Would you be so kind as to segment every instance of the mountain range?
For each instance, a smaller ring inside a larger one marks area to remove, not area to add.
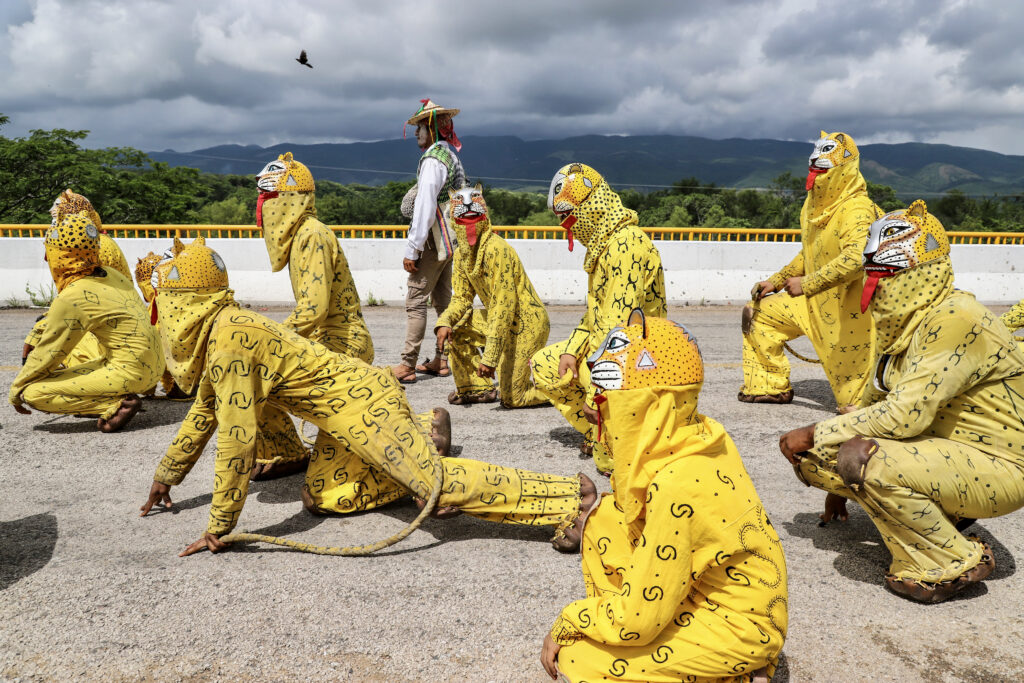
[[[653,190],[690,176],[725,188],[767,187],[775,177],[787,171],[802,178],[806,172],[810,143],[764,139],[712,139],[689,136],[607,136],[590,135],[554,140],[527,141],[511,136],[464,136],[461,158],[470,180],[514,190],[546,191],[553,173],[565,163],[580,161],[598,169],[615,189]],[[897,144],[868,144],[860,147],[862,172],[868,180],[893,187],[899,195],[929,197],[955,189],[971,195],[1020,194],[1024,188],[1024,156],[1005,155],[986,150],[931,143],[905,143]],[[312,169],[314,177],[344,183],[380,185],[392,180],[413,180],[419,154],[413,139],[356,143],[282,144],[266,147],[251,145],[222,145],[183,153],[170,150],[149,153],[151,158],[176,166],[190,166],[209,173],[254,175],[279,154],[288,151]]]

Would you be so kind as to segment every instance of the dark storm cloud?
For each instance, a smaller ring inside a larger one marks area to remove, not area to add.
[[[820,128],[846,130],[860,141],[935,140],[1024,153],[1024,142],[1017,142],[1024,102],[1019,65],[1024,55],[1014,27],[1024,25],[1024,8],[959,0],[842,3],[806,0],[624,3],[620,1],[487,3],[396,1],[376,4],[314,0],[286,5],[233,0],[210,3],[193,0],[37,0],[0,4],[0,20],[7,23],[0,49],[0,68],[6,75],[0,111],[12,117],[4,134],[20,134],[33,127],[92,129],[89,144],[184,150],[217,144],[369,140],[396,137],[423,97],[463,109],[456,126],[463,134],[512,134],[535,139],[573,135],[670,133],[726,137],[812,139]],[[316,68],[304,69],[293,61],[303,47]]]

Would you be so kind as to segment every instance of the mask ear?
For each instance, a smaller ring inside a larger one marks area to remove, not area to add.
[[[819,136],[819,138],[823,138],[827,137],[827,135],[826,131],[822,130],[821,129]]]
[[[927,214],[927,208],[925,202],[922,200],[918,199],[911,204],[907,211],[908,214],[915,216],[923,220]]]
[[[482,189],[483,191],[482,184],[478,182],[477,182],[474,187],[474,190],[482,194]]]
[[[293,161],[293,156],[291,152],[287,152],[279,156],[279,160],[287,163]]]
[[[641,309],[637,308],[631,311],[627,321],[627,326],[642,325],[642,337],[647,338],[647,332],[645,315]]]
[[[195,238],[191,244],[194,245],[198,244],[199,245],[205,245],[205,237],[201,236],[199,236]]]
[[[453,188],[449,188],[448,191],[449,201],[453,200],[456,196],[457,195],[457,191],[452,189]]]

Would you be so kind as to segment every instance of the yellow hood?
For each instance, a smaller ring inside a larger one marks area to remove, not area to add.
[[[114,240],[105,233],[100,233],[99,259],[100,265],[105,268],[111,268],[121,273],[131,281],[132,276],[126,258]]]
[[[719,424],[696,412],[698,397],[702,384],[684,386],[643,388],[605,392],[606,401],[602,407],[602,425],[614,465],[612,478],[615,501],[624,512],[627,524],[633,521],[642,513],[647,497],[647,490],[656,474],[678,459],[697,453],[707,456],[726,452],[728,442],[726,430]]]
[[[940,260],[927,263],[900,272],[890,277],[880,280],[870,303],[869,310],[875,325],[876,337],[875,347],[880,354],[896,354],[906,349],[917,327],[931,309],[943,301],[953,291],[953,272],[950,259],[945,257]]]
[[[100,239],[99,232],[86,211],[84,211],[63,217],[58,225],[49,229],[44,243],[46,258],[54,281],[59,292],[72,283],[91,274],[99,267]]]
[[[281,270],[289,263],[291,243],[298,229],[308,217],[316,217],[314,192],[285,192],[281,191],[274,196],[267,195],[261,204],[263,233],[274,273]]]
[[[570,212],[570,218],[563,222],[563,226],[573,218],[577,219],[569,226],[573,233],[584,245],[587,249],[583,268],[589,273],[593,272],[600,257],[615,231],[628,225],[638,225],[638,217],[636,212],[624,207],[619,197],[603,180],[581,204]]]

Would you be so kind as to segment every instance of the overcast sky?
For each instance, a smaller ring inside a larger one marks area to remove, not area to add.
[[[1024,3],[957,0],[818,1],[814,0],[720,0],[707,2],[596,0],[470,2],[397,0],[350,2],[322,0],[0,0],[0,111],[12,119],[0,134],[15,137],[35,128],[89,129],[88,145],[187,150],[225,143],[258,144],[359,141],[401,137],[402,122],[429,96],[443,106],[462,107],[455,129],[461,134],[511,134],[530,139],[589,134],[685,134],[705,136],[813,140],[820,129],[847,131],[860,142],[916,141],[941,142],[1024,155]],[[294,60],[304,48],[315,68],[307,69]]]

